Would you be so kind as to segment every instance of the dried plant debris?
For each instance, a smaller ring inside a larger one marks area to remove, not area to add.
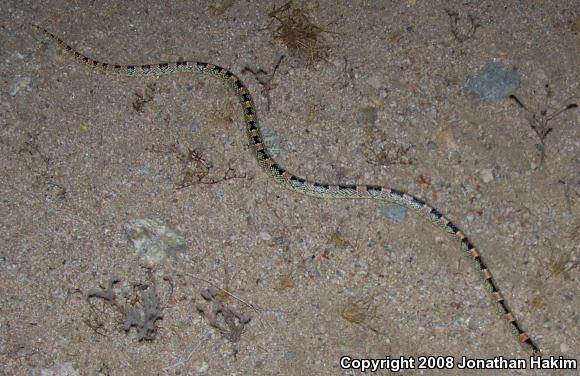
[[[229,180],[246,178],[246,174],[238,173],[236,168],[232,167],[232,162],[230,162],[226,170],[221,175],[217,175],[213,172],[214,166],[199,152],[182,144],[176,143],[169,146],[153,146],[147,150],[158,153],[171,154],[176,156],[181,165],[180,176],[174,180],[175,188],[177,190],[200,184],[212,185],[221,183]]]
[[[370,125],[363,128],[365,135],[366,142],[363,143],[362,150],[366,160],[371,165],[384,168],[396,165],[413,165],[414,159],[409,155],[413,148],[413,145],[403,145],[395,141],[391,141],[388,134],[381,128],[369,123]],[[377,122],[376,119],[372,121]]]
[[[137,329],[137,338],[139,341],[144,340],[153,340],[155,337],[155,329],[156,321],[163,319],[163,314],[159,307],[159,302],[154,288],[151,288],[142,293],[142,307],[134,307],[129,309],[123,320],[123,328],[127,333],[133,327]]]
[[[274,31],[275,38],[281,41],[293,53],[299,56],[306,55],[309,62],[314,62],[319,60],[323,60],[327,57],[329,48],[326,44],[324,40],[323,34],[329,32],[315,24],[311,19],[310,13],[314,6],[294,6],[292,1],[289,1],[268,14],[271,19],[279,24]]]
[[[342,71],[342,78],[338,84],[339,89],[343,89],[349,86],[358,91],[360,91],[356,85],[356,76],[357,78],[356,72],[361,66],[355,66],[344,56],[344,67]]]
[[[551,261],[548,268],[550,272],[549,278],[553,276],[556,277],[566,273],[579,266],[580,266],[580,260],[574,259],[574,249],[570,250],[570,251],[560,255],[557,260]]]
[[[208,3],[208,9],[212,15],[217,17],[222,15],[234,4],[234,0],[214,0]]]
[[[458,11],[446,9],[446,12],[449,18],[450,22],[450,29],[453,36],[460,44],[472,38],[477,30],[481,25],[476,17],[470,14],[464,15]]]
[[[566,181],[569,179],[559,179],[558,182],[562,188],[564,197],[566,201],[566,205],[568,210],[570,214],[574,214],[575,207],[580,197],[580,175],[576,178],[572,178],[571,181]],[[580,240],[580,232],[576,233],[577,239],[574,240]]]
[[[377,330],[369,326],[368,323],[374,316],[375,314],[374,310],[372,313],[370,308],[375,296],[372,295],[367,297],[360,297],[352,300],[348,302],[346,306],[342,309],[341,313],[341,317],[347,321],[367,328],[377,333]]]
[[[573,242],[576,242],[573,244],[577,244],[580,243],[580,224],[576,224],[575,228],[571,234],[571,238]]]
[[[337,248],[344,249],[352,246],[351,242],[349,242],[348,238],[338,229],[336,229],[336,230],[332,232],[327,242],[327,244]]]
[[[546,305],[545,299],[543,293],[542,295],[538,295],[532,298],[532,299],[530,302],[530,304],[534,310],[538,310],[544,308]]]
[[[122,281],[117,277],[112,277],[105,288],[93,289],[89,290],[86,295],[89,302],[93,299],[100,299],[109,305],[122,316],[121,324],[124,331],[128,333],[132,328],[136,328],[136,337],[138,341],[149,340],[154,340],[156,332],[156,321],[163,319],[163,315],[156,289],[155,284],[149,285],[136,286],[141,292],[138,297],[132,300],[131,304],[124,303],[123,299],[119,298],[115,290],[115,286]],[[100,323],[97,325],[89,325],[94,328],[104,326]]]
[[[249,313],[241,313],[232,306],[226,303],[220,298],[222,290],[212,287],[202,290],[201,295],[208,304],[197,303],[196,308],[208,321],[211,326],[219,330],[222,336],[233,343],[239,342],[246,325],[253,319]]]
[[[37,164],[35,160],[40,160],[41,171],[34,177],[38,179],[38,183],[45,185],[45,196],[48,200],[49,196],[60,200],[64,200],[68,194],[66,187],[55,182],[55,175],[52,171],[52,166],[54,165],[54,161],[46,153],[42,151],[42,147],[39,142],[40,132],[36,131],[35,133],[26,132],[27,139],[18,151],[19,153],[28,154],[32,158],[31,163]],[[31,166],[30,172],[35,171]]]
[[[548,113],[548,109],[544,108],[538,111],[532,111],[516,96],[512,94],[510,98],[516,102],[520,108],[524,109],[527,113],[526,118],[530,126],[537,136],[539,140],[538,148],[540,153],[540,163],[534,164],[533,169],[535,170],[541,167],[544,161],[546,153],[545,152],[545,140],[548,135],[553,129],[549,124],[552,120],[568,110],[578,108],[578,103],[569,103],[561,108]],[[548,84],[544,86],[546,93],[546,98],[552,97],[552,92]]]
[[[396,165],[413,165],[413,159],[408,156],[408,154],[412,147],[412,145],[404,146],[393,144],[385,145],[383,142],[379,147],[365,146],[365,154],[367,162],[378,167],[386,167]]]
[[[576,34],[580,34],[580,15],[577,15],[573,21],[572,19],[570,23],[571,25],[571,31]]]
[[[262,95],[264,95],[267,101],[267,105],[266,107],[267,111],[270,111],[271,102],[270,93],[273,87],[272,82],[276,73],[286,55],[280,55],[277,60],[272,70],[271,74],[261,68],[255,69],[247,66],[242,69],[241,73],[249,72],[253,74],[255,78],[262,86]]]
[[[346,320],[353,323],[360,324],[364,323],[367,319],[371,302],[372,302],[372,299],[365,299],[361,298],[349,302],[343,309],[341,312],[341,317]]]
[[[149,103],[154,99],[156,91],[156,82],[148,83],[142,93],[135,92],[134,94],[136,98],[132,104],[134,110],[138,112],[144,112],[144,108],[145,104]]]
[[[211,112],[208,116],[207,124],[210,129],[224,129],[230,125],[234,123],[234,116],[230,108],[222,108],[215,111]]]
[[[273,288],[275,290],[280,292],[292,289],[295,287],[294,274],[293,270],[282,274],[279,274],[276,279],[276,282]]]
[[[43,152],[40,145],[38,141],[40,134],[38,131],[34,133],[26,132],[27,138],[28,139],[24,142],[24,146],[18,151],[22,153],[27,153],[31,156],[38,156],[42,161],[46,171],[48,171],[52,161],[51,161],[50,157]]]

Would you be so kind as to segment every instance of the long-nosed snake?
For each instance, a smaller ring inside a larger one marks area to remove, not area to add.
[[[62,40],[42,27],[33,24],[31,25],[55,42],[78,61],[91,67],[120,75],[137,76],[158,76],[173,73],[200,73],[217,77],[233,88],[243,108],[246,132],[250,146],[259,165],[281,186],[290,190],[307,195],[324,198],[351,199],[373,199],[391,202],[413,210],[428,218],[435,225],[443,228],[446,233],[460,242],[461,250],[471,259],[475,269],[480,273],[484,286],[492,296],[497,309],[507,322],[512,332],[517,338],[519,342],[536,354],[540,354],[540,349],[526,332],[522,328],[509,308],[502,293],[500,292],[479,252],[461,230],[436,209],[430,206],[420,199],[404,192],[383,186],[362,184],[333,185],[310,181],[297,176],[283,168],[272,158],[264,143],[252,97],[243,82],[229,70],[209,63],[180,61],[172,63],[163,63],[139,65],[124,65],[103,63],[92,59],[77,51]]]

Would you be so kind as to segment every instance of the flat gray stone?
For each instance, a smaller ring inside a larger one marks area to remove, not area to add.
[[[468,76],[465,82],[464,91],[470,94],[474,94],[483,99],[493,101],[498,101],[512,94],[520,86],[520,75],[516,72],[505,67],[500,63],[492,61],[487,64],[473,76]]]
[[[155,264],[163,262],[164,260],[178,252],[183,252],[185,249],[185,241],[183,236],[159,219],[147,219],[139,219],[131,220],[125,227],[126,234],[133,245],[139,253],[144,255],[148,260]]]

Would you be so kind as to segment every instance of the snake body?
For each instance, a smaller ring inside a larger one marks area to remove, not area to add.
[[[540,354],[540,349],[532,339],[522,328],[507,304],[505,298],[500,291],[480,253],[463,232],[440,212],[419,198],[405,192],[384,186],[363,184],[346,184],[332,185],[304,179],[281,167],[272,157],[266,146],[261,132],[253,99],[244,83],[232,72],[217,65],[201,62],[189,62],[185,61],[139,65],[125,65],[104,63],[93,59],[79,52],[58,37],[42,27],[33,24],[32,26],[73,56],[79,62],[102,71],[126,76],[159,76],[174,73],[197,73],[217,77],[231,87],[236,94],[243,108],[246,135],[251,149],[257,162],[266,173],[281,186],[292,191],[315,197],[333,199],[371,199],[395,203],[416,212],[425,217],[435,225],[443,229],[445,233],[459,242],[461,250],[472,262],[474,268],[480,275],[485,288],[490,294],[497,309],[509,326],[510,330],[521,344],[535,354]]]

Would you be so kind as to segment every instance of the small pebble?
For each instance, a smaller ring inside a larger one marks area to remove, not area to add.
[[[458,145],[455,139],[452,128],[448,126],[443,126],[436,131],[435,137],[436,144],[451,150],[458,150]]]
[[[149,165],[145,165],[145,166],[140,167],[136,169],[136,174],[140,176],[148,176],[150,173],[150,167]]]
[[[272,239],[272,237],[269,233],[265,232],[261,232],[258,234],[258,238],[265,241],[268,241]]]
[[[189,125],[189,131],[192,133],[197,133],[199,131],[200,127],[199,123],[193,122]]]
[[[436,143],[433,141],[428,141],[426,145],[427,149],[430,150],[436,150],[438,147],[437,143]]]
[[[376,107],[372,107],[368,106],[370,107],[364,107],[359,110],[357,114],[357,123],[360,125],[374,125],[378,118],[378,110]]]
[[[494,178],[492,169],[483,169],[485,170],[481,170],[480,173],[481,178],[484,183],[488,183],[492,182]]]
[[[196,365],[196,371],[200,373],[202,373],[208,371],[209,367],[209,365],[207,362],[203,361],[202,361]]]
[[[407,214],[407,209],[399,205],[395,204],[391,204],[386,206],[385,206],[380,209],[381,214],[387,218],[392,220],[398,223],[402,223],[406,220]]]
[[[530,209],[524,206],[519,211],[519,218],[520,224],[524,226],[529,224],[532,218],[532,213]]]
[[[292,351],[286,351],[285,350],[284,355],[285,360],[289,361],[293,361],[295,360],[297,356],[296,352]]]
[[[281,138],[276,132],[270,129],[265,127],[261,127],[261,131],[264,141],[264,143],[268,146],[268,150],[271,152],[273,157],[279,157],[285,153],[285,151],[282,147]]]
[[[49,368],[41,369],[37,369],[38,373],[33,372],[30,374],[37,374],[43,376],[76,376],[80,373],[76,370],[71,362],[63,363],[57,364]]]
[[[385,85],[378,76],[372,76],[367,79],[367,83],[372,87],[377,90],[380,89],[385,86]]]
[[[10,88],[9,93],[12,97],[16,96],[20,91],[29,89],[31,84],[31,79],[28,77],[17,76],[12,84]]]
[[[563,354],[564,353],[568,352],[569,348],[569,346],[565,343],[561,343],[560,346],[560,350]]]

